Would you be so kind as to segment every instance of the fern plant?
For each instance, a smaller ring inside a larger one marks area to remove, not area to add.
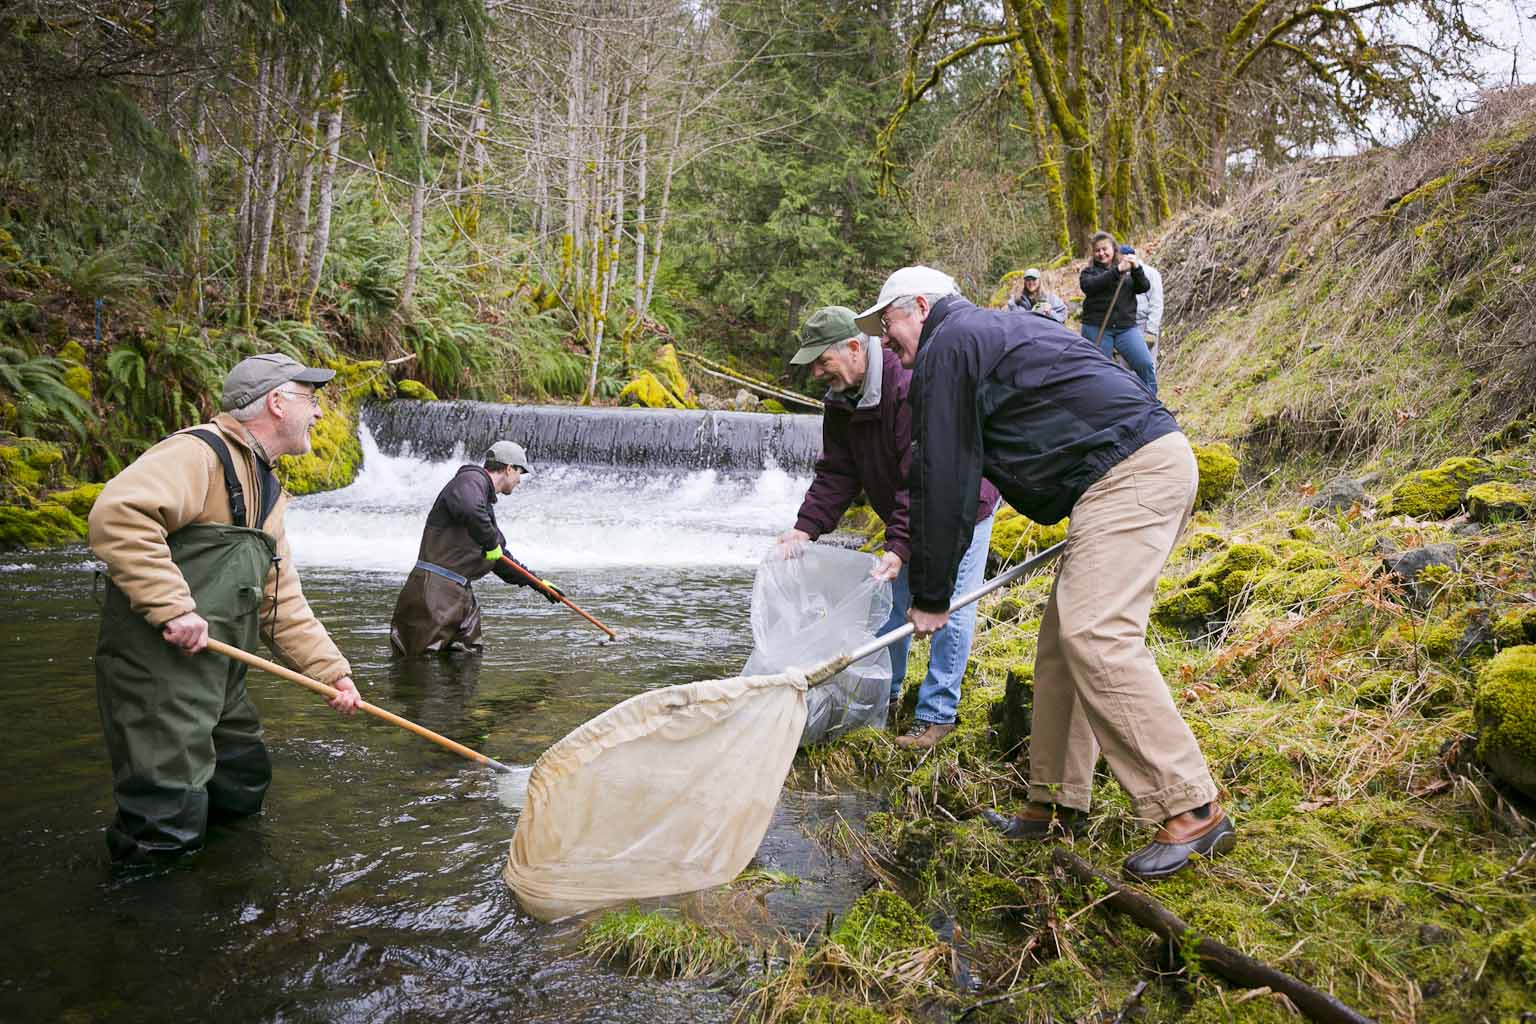
[[[87,437],[87,424],[94,419],[94,412],[89,403],[67,385],[63,378],[65,367],[58,359],[48,356],[30,356],[18,347],[0,347],[0,391],[7,392],[14,398],[18,431],[24,434],[46,432],[47,428],[62,421],[82,442]]]

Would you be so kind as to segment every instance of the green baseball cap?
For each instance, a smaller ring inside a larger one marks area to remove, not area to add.
[[[799,335],[800,347],[790,361],[792,365],[802,365],[810,363],[832,346],[861,334],[855,323],[853,310],[843,306],[829,306],[818,309],[808,318]]]
[[[225,411],[231,411],[247,405],[283,384],[293,381],[319,386],[333,379],[336,370],[307,367],[288,356],[280,353],[270,353],[249,357],[239,362],[224,379],[221,407]]]

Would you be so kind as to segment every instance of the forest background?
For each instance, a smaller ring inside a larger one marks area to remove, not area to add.
[[[1463,0],[1226,3],[1222,0],[1009,0],[999,3],[871,2],[336,0],[269,4],[23,0],[0,13],[0,260],[0,429],[65,442],[82,479],[108,475],[157,438],[212,413],[222,372],[245,353],[281,348],[303,359],[391,359],[441,397],[612,402],[661,343],[674,341],[754,375],[782,379],[795,328],[820,303],[861,304],[892,267],[922,261],[950,270],[970,296],[984,302],[1025,265],[1064,265],[1099,227],[1134,237],[1308,154],[1370,140],[1382,126],[1409,137],[1444,121],[1446,84],[1471,82],[1487,45]]]

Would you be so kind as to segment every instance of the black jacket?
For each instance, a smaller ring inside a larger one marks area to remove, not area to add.
[[[505,539],[497,524],[493,509],[497,496],[489,474],[480,466],[464,465],[440,492],[428,515],[417,558],[432,563],[472,580],[492,571],[506,583],[518,585],[535,585],[532,581],[504,563],[485,559],[485,552],[506,547]]]
[[[1108,329],[1116,330],[1136,325],[1137,308],[1135,296],[1150,290],[1151,284],[1139,263],[1129,272],[1129,279],[1119,286],[1118,296],[1115,291],[1122,275],[1113,263],[1107,266],[1091,262],[1080,273],[1080,286],[1084,294],[1081,316],[1082,325],[1098,330],[1110,306],[1111,297],[1115,299],[1114,311],[1109,320]]]
[[[1017,511],[1041,524],[1053,524],[1068,514],[1080,496],[1112,467],[1154,439],[1179,430],[1173,416],[1135,377],[1082,337],[1047,318],[979,308],[955,295],[936,302],[922,328],[912,385],[914,452],[910,481],[910,517],[913,546],[910,579],[913,606],[929,612],[948,609],[958,563],[971,540],[980,480],[985,476]]]

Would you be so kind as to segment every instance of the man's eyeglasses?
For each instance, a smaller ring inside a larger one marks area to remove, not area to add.
[[[308,400],[312,406],[319,408],[318,393],[316,392],[307,393],[288,391],[279,389],[275,392],[280,395]]]

